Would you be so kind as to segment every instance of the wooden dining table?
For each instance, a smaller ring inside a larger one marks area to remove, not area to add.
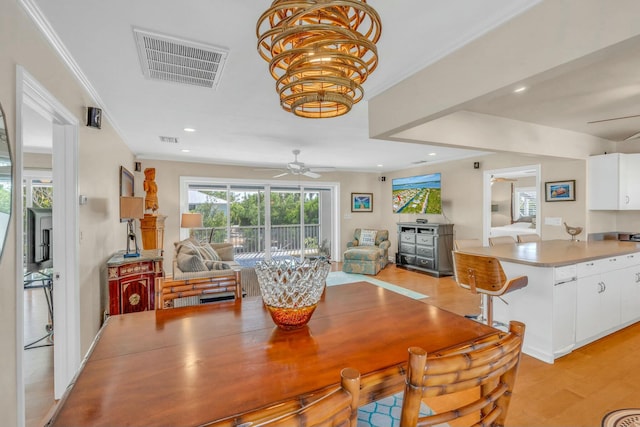
[[[356,368],[363,375],[361,404],[403,390],[404,372],[410,346],[419,346],[430,352],[446,349],[497,333],[495,329],[431,305],[365,282],[328,287],[307,327],[293,331],[282,331],[275,326],[259,297],[204,305],[110,316],[101,329],[91,350],[49,422],[48,426],[196,426],[266,406],[316,390],[339,384],[341,368]]]

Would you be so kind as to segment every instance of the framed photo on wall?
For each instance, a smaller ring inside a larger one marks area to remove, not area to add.
[[[567,180],[563,181],[545,182],[545,202],[568,201],[575,201],[575,180]]]
[[[130,197],[134,196],[134,178],[133,174],[124,167],[120,165],[120,196]]]
[[[373,193],[351,193],[351,200],[352,198],[351,207],[351,212],[373,212]]]
[[[134,197],[134,178],[133,174],[124,167],[120,165],[120,197]],[[128,220],[120,219],[120,222],[125,222]]]

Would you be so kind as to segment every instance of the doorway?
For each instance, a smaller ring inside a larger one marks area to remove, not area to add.
[[[540,237],[540,207],[541,169],[539,164],[484,171],[483,178],[483,245],[487,246],[489,237],[494,237],[507,235],[516,238],[518,234],[526,234],[537,233]]]
[[[54,385],[53,398],[59,400],[80,366],[80,321],[78,251],[78,203],[77,186],[78,120],[22,67],[17,66],[16,130],[16,168],[17,182],[22,183],[24,174],[24,141],[29,120],[24,120],[31,109],[51,123],[49,134],[52,144],[52,179],[56,184],[52,214],[51,240],[56,243],[52,247],[52,267],[51,272],[52,288],[53,320],[55,339],[54,352]],[[19,274],[17,298],[17,374],[18,418],[20,425],[24,425],[25,419],[24,344],[24,311],[23,280]],[[17,260],[16,271],[23,271],[24,253],[24,239],[16,239]],[[18,196],[16,206],[16,218],[23,218],[25,213],[23,198]],[[17,236],[23,236],[25,232],[22,221],[17,221]]]

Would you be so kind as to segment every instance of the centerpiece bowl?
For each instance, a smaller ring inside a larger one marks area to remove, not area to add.
[[[300,328],[308,323],[324,291],[327,276],[331,267],[327,259],[323,258],[300,261],[290,259],[284,260],[271,260],[259,262],[256,267],[256,272],[264,304],[268,310],[275,324],[283,330],[291,330]]]

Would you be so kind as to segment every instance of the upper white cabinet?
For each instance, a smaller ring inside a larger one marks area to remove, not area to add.
[[[589,157],[588,162],[588,204],[590,210],[640,210],[640,187],[638,183],[640,179],[640,154],[614,153]]]

